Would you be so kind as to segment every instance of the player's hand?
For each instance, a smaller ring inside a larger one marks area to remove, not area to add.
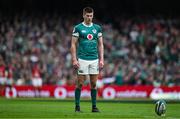
[[[99,68],[102,69],[104,65],[104,61],[102,60],[100,60],[99,63]]]
[[[79,67],[80,66],[78,61],[77,60],[73,60],[72,62],[74,69],[78,69]]]

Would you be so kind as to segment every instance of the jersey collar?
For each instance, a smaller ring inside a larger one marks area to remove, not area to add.
[[[83,21],[82,23],[83,25],[87,27],[91,27],[93,24],[92,22],[90,25],[86,25]]]

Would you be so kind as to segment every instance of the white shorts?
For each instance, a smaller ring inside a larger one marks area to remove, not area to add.
[[[41,87],[42,85],[42,79],[40,78],[33,78],[32,81],[32,85],[35,87]]]
[[[5,85],[6,83],[6,78],[2,77],[0,77],[0,85]]]
[[[89,60],[91,61],[87,60],[78,59],[78,61],[80,65],[79,69],[78,70],[78,74],[82,75],[93,74],[99,74],[99,60],[98,59],[94,60]]]

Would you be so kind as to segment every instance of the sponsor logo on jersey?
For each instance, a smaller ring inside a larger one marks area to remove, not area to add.
[[[86,30],[83,30],[80,32],[85,33],[86,33]]]
[[[93,39],[93,35],[92,34],[88,34],[87,36],[88,40],[92,40]]]

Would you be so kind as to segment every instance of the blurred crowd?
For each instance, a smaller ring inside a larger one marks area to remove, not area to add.
[[[180,18],[169,18],[150,16],[139,16],[133,17],[115,16],[112,22],[107,22],[95,20],[95,21],[102,26],[103,30],[105,56],[105,65],[100,74],[99,79],[103,84],[132,85],[152,85],[156,86],[165,85],[169,86],[180,85],[180,31]],[[44,85],[48,84],[59,85],[74,85],[76,76],[74,69],[72,68],[70,51],[69,50],[71,42],[71,36],[73,27],[81,21],[81,17],[72,17],[55,14],[39,15],[28,15],[24,14],[12,16],[0,16],[0,53],[4,58],[6,65],[13,67],[13,76],[14,84],[19,85],[31,85],[32,71],[33,67],[38,65],[43,82]]]

